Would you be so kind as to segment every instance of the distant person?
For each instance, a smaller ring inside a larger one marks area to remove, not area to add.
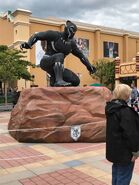
[[[50,75],[50,85],[53,86],[77,86],[80,84],[80,80],[78,76],[73,72],[70,70],[66,68],[64,68],[64,61],[66,57],[67,56],[71,53],[75,56],[79,58],[81,62],[85,65],[90,74],[92,74],[96,72],[96,68],[90,64],[89,60],[86,57],[79,49],[76,44],[74,36],[77,30],[77,26],[72,22],[68,20],[67,19],[65,26],[64,31],[62,32],[50,30],[42,32],[38,32],[32,35],[27,42],[22,43],[20,47],[21,49],[25,48],[26,49],[31,49],[34,44],[38,41],[45,41],[47,44],[47,46],[42,48],[45,48],[45,54],[41,60],[40,63],[40,67]]]
[[[0,90],[0,95],[3,95],[3,92],[1,87]]]
[[[133,107],[138,113],[139,111],[138,102],[139,94],[137,89],[135,85],[133,84],[131,84],[132,91],[131,92],[131,107]]]
[[[111,162],[113,163],[112,166],[112,185],[129,185],[131,180],[134,167],[135,160],[138,158],[139,150],[139,117],[136,111],[131,107],[127,106],[127,101],[129,98],[132,90],[128,85],[124,84],[120,84],[115,87],[115,88],[113,92],[113,98],[109,103],[108,101],[105,108],[106,120],[106,159]]]
[[[13,98],[12,96],[13,100],[13,108],[14,108],[18,101],[20,94],[20,90],[19,92],[17,87],[15,87],[13,91]]]

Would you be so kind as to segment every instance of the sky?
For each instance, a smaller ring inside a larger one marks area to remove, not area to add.
[[[95,25],[103,26],[125,30],[139,32],[139,0],[84,0],[0,0],[0,14],[1,12],[5,12],[8,10],[15,11],[17,8],[30,10],[32,12],[32,16],[34,17],[45,18],[52,17],[61,18],[65,20],[77,21],[85,23],[89,23]]]

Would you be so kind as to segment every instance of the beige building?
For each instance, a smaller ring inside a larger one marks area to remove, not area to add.
[[[117,29],[100,26],[85,23],[75,22],[77,24],[78,30],[75,36],[78,44],[81,49],[88,58],[93,65],[93,61],[104,58],[109,58],[113,61],[115,57],[119,57],[116,62],[116,83],[119,83],[119,81],[130,83],[134,80],[139,88],[139,57],[135,55],[139,52],[139,33]],[[9,22],[8,18],[9,16],[5,15],[1,15],[0,20],[0,45],[7,45],[10,47],[19,48],[20,43],[27,41],[30,36],[36,32],[51,30],[63,31],[64,25],[66,20],[57,19],[52,18],[44,19],[33,17],[31,11],[20,9],[18,9],[10,15],[13,16]],[[70,54],[65,60],[65,67],[72,70],[79,75],[81,82],[81,87],[85,84],[90,84],[94,82],[94,81],[90,76],[85,66],[81,63],[79,59],[74,56]],[[32,75],[34,75],[34,84],[42,87],[49,85],[48,76],[44,71],[38,67],[36,68],[30,68],[29,70]],[[35,64],[39,64],[39,60],[43,54],[43,51],[40,46],[40,42],[37,42],[32,49],[27,51],[27,60],[28,60]],[[22,88],[27,88],[31,86],[32,82],[21,80],[18,83],[18,87],[21,91]]]

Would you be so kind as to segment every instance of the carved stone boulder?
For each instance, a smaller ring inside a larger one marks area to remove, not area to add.
[[[106,121],[105,118],[105,109],[106,101],[109,101],[111,98],[111,92],[105,87],[95,87],[88,86],[84,87],[56,87],[36,88],[32,88],[23,90],[20,95],[18,102],[12,111],[8,126],[9,132],[11,136],[20,142],[39,142],[46,143],[69,142],[104,142],[105,140]]]

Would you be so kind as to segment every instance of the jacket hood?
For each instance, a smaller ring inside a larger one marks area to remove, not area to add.
[[[105,110],[106,114],[111,114],[115,112],[123,107],[127,107],[128,106],[126,102],[127,101],[116,99],[115,99],[111,101],[106,103],[106,105]]]

